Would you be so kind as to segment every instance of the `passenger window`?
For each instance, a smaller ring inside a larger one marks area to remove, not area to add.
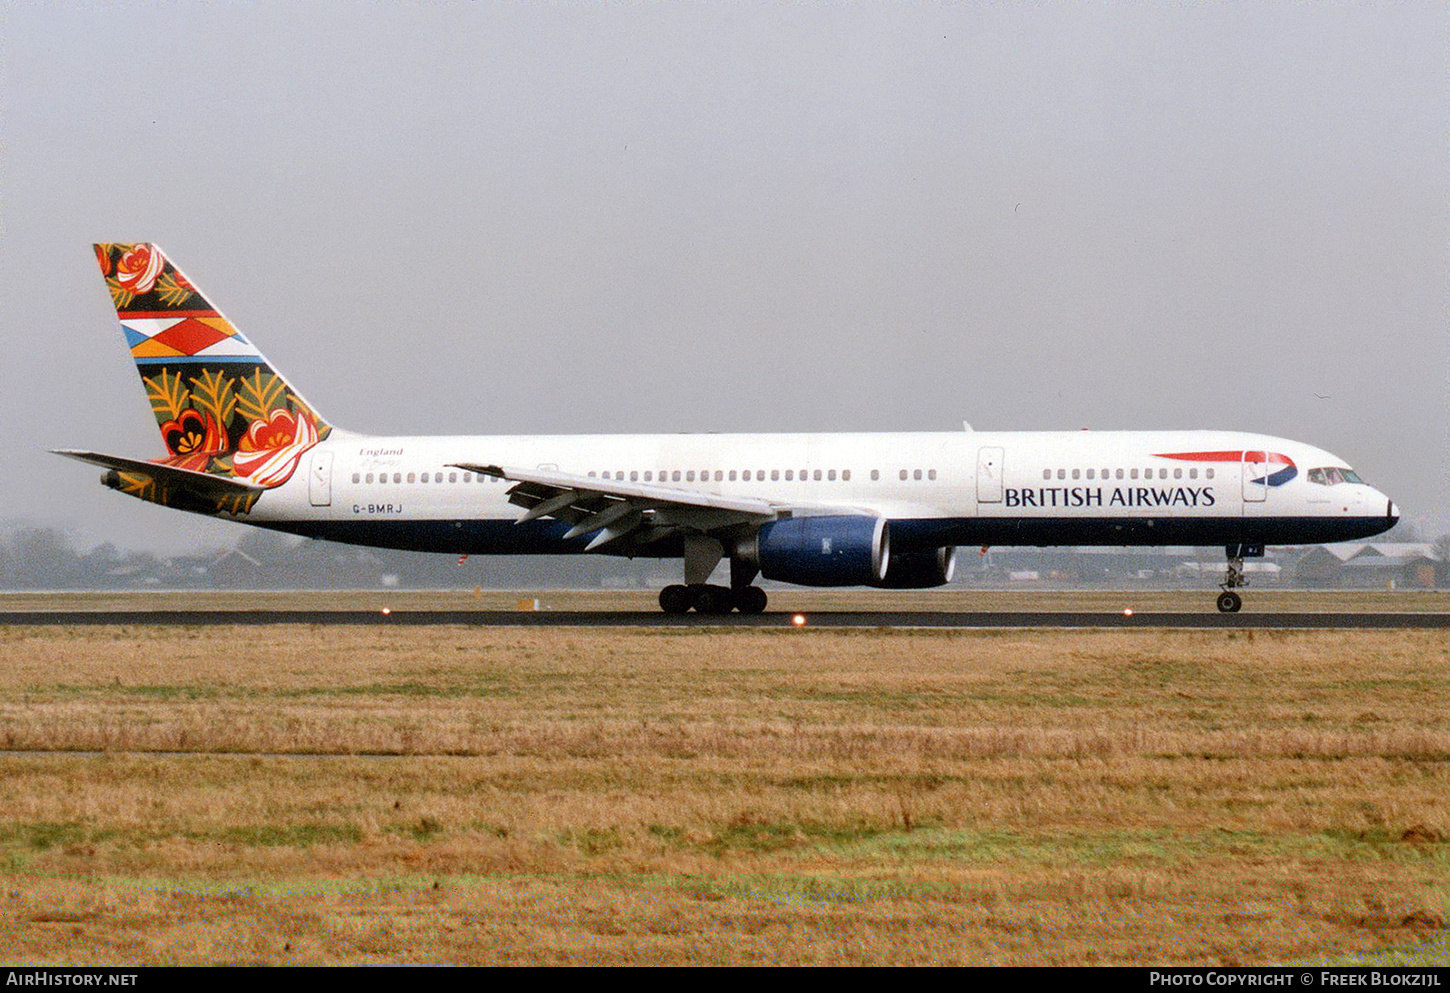
[[[771,474],[770,477],[772,481],[778,481],[780,477],[780,472],[777,468],[776,470],[771,470]]]
[[[1175,468],[1173,471],[1173,479],[1182,479],[1182,468]]]
[[[644,481],[648,482],[652,481],[653,475],[653,471],[645,471],[644,476]]]
[[[818,481],[822,480],[822,470],[816,469],[813,473],[813,480]],[[832,473],[832,477],[834,477],[834,473]]]
[[[352,481],[355,485],[361,481],[361,475],[358,473],[352,473]]]
[[[933,469],[928,471],[928,480],[935,480],[937,477],[937,470]]]
[[[1122,480],[1124,477],[1124,470],[1120,468],[1115,471],[1115,478],[1118,480]]]
[[[789,469],[785,471],[785,480],[789,481],[793,480],[794,476],[794,471]]]
[[[1198,468],[1189,468],[1189,478],[1197,480],[1198,476]]]
[[[1050,469],[1043,469],[1043,480],[1050,480],[1052,473]]]
[[[474,480],[474,475],[468,472],[464,472],[461,480],[465,483],[472,483]]]
[[[728,476],[729,481],[737,481],[737,470],[730,470]]]
[[[681,476],[681,472],[678,470],[673,470],[671,477],[672,481],[680,482]]]
[[[1090,468],[1086,472],[1086,478],[1090,480],[1095,478],[1095,470]]]
[[[1076,469],[1071,470],[1071,478],[1074,480],[1079,480],[1081,471],[1075,468]]]
[[[685,478],[687,482],[693,482],[695,479],[695,471],[690,470],[686,472]]]
[[[367,473],[365,478],[365,482],[369,484],[373,483],[374,479],[374,473]]]
[[[411,484],[416,482],[416,474],[411,472],[407,474],[407,483]]]
[[[1064,480],[1066,477],[1066,469],[1057,469],[1057,480]]]
[[[879,481],[880,474],[879,470],[873,469],[870,477],[872,481]]]
[[[842,481],[849,481],[851,477],[851,472],[848,468],[842,471]]]
[[[1139,471],[1136,467],[1130,470],[1130,479],[1135,480],[1139,478]]]
[[[917,469],[913,471],[913,480],[919,481],[922,477],[922,470]]]
[[[457,483],[457,472],[453,472],[449,474],[448,479],[449,483]]]
[[[908,470],[902,469],[900,472],[900,480],[904,481],[908,479]]]
[[[1167,468],[1159,468],[1159,479],[1167,479]]]
[[[1207,468],[1205,471],[1205,478],[1209,479],[1213,479],[1216,471],[1212,468]]]
[[[833,469],[828,471],[827,476],[828,481],[835,481],[837,476],[837,471]]]
[[[629,475],[630,481],[638,481],[639,475],[638,471],[634,470],[631,470]]]
[[[723,480],[723,474],[721,470],[714,470],[714,480],[718,482]]]

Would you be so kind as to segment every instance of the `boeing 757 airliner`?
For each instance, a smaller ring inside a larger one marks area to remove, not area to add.
[[[667,613],[761,612],[768,600],[756,577],[800,585],[929,588],[951,581],[957,546],[1223,544],[1228,560],[1217,608],[1239,610],[1244,556],[1261,555],[1264,545],[1342,541],[1383,533],[1399,519],[1395,505],[1342,460],[1316,447],[1271,436],[1222,431],[1017,432],[379,437],[352,433],[329,423],[153,244],[97,244],[96,256],[167,449],[163,458],[143,460],[70,449],[57,453],[102,466],[104,485],[153,503],[321,539],[382,547],[460,554],[590,553],[683,559],[683,583],[665,587],[658,600]],[[708,583],[723,558],[729,561],[729,586]]]

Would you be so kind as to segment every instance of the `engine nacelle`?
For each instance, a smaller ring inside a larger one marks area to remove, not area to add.
[[[886,577],[890,560],[889,537],[885,519],[860,516],[821,516],[790,518],[763,525],[754,540],[754,557],[764,578],[805,586],[845,586],[878,584]]]
[[[869,584],[876,587],[890,589],[922,589],[936,587],[949,583],[953,577],[956,561],[956,548],[951,546],[931,550],[895,553],[891,555],[885,578]]]

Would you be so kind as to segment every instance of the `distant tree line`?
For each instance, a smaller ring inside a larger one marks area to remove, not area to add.
[[[168,557],[105,543],[85,551],[78,550],[70,536],[54,528],[0,525],[0,590],[271,589],[412,589],[653,588],[680,581],[678,560],[629,560],[606,556],[459,556],[378,549],[302,539],[272,531],[249,528],[233,546]],[[971,585],[997,585],[1024,571],[1039,573],[1042,581],[1090,586],[1107,584],[1202,585],[1202,574],[1177,571],[1178,560],[1144,551],[1118,550],[1116,554],[1083,554],[1070,549],[995,548],[989,557],[967,547],[958,552],[957,581]],[[1432,543],[1437,585],[1450,585],[1450,534]],[[1275,583],[1294,584],[1297,553],[1275,555],[1283,571]],[[1412,526],[1403,523],[1376,541],[1417,542]],[[1205,563],[1222,562],[1222,548],[1187,550],[1189,559]]]
[[[620,585],[642,585],[647,577],[640,572],[654,566],[590,556],[469,557],[375,549],[302,539],[264,530],[250,530],[233,546],[168,557],[105,543],[82,553],[62,530],[42,527],[0,528],[0,590],[100,590],[217,588],[373,589],[391,587],[416,589],[598,587],[610,576]]]

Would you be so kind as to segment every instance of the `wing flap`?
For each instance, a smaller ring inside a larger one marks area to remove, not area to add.
[[[782,509],[760,499],[722,495],[635,482],[581,476],[552,470],[519,468],[460,462],[451,466],[514,483],[508,492],[511,503],[526,508],[518,523],[549,517],[571,524],[565,538],[595,534],[586,551],[606,546],[643,545],[681,530],[707,531],[744,523],[763,523],[780,517]]]

